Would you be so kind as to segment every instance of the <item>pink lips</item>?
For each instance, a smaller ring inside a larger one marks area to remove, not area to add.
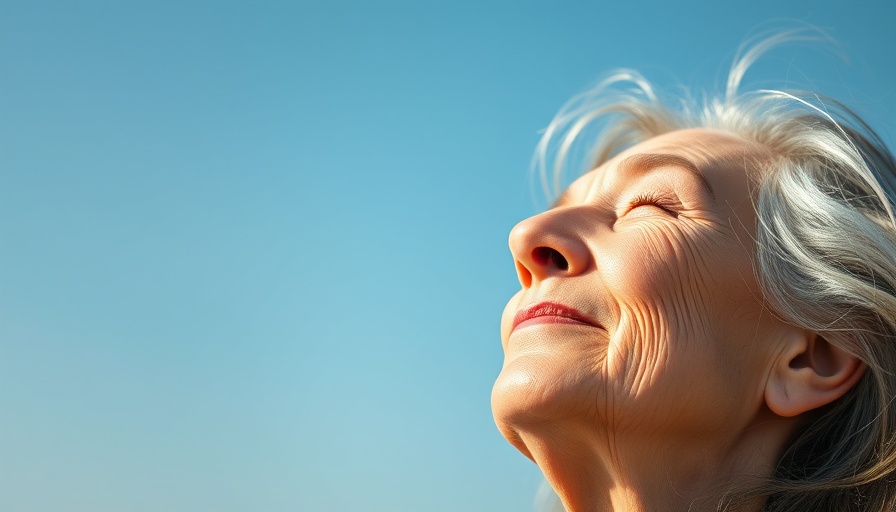
[[[562,304],[551,302],[541,302],[520,311],[515,315],[513,323],[512,331],[520,327],[537,324],[572,324],[585,325],[599,327],[594,321],[589,319],[578,310]]]

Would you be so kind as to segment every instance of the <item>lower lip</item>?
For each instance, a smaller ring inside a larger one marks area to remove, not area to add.
[[[558,324],[577,325],[581,326],[592,327],[592,325],[581,321],[566,317],[556,316],[540,316],[538,317],[530,318],[516,325],[513,330],[515,331],[528,326],[548,324]]]

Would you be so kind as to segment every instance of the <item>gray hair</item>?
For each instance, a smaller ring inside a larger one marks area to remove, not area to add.
[[[896,222],[893,203],[896,198],[896,160],[870,127],[841,103],[814,94],[773,90],[739,91],[744,72],[765,52],[784,41],[817,39],[793,30],[745,47],[732,65],[724,95],[698,101],[688,97],[662,102],[648,81],[635,71],[618,71],[591,90],[572,99],[556,116],[540,140],[533,162],[546,190],[558,190],[574,148],[585,143],[592,151],[592,168],[632,145],[669,132],[690,128],[707,128],[733,134],[759,145],[771,156],[758,164],[754,203],[758,218],[755,266],[765,300],[777,315],[794,325],[817,332],[829,342],[863,361],[868,367],[860,382],[842,398],[828,406],[795,438],[779,462],[773,478],[719,504],[720,511],[755,496],[766,496],[766,511],[838,510],[896,511],[896,385]],[[595,143],[585,132],[600,126]]]

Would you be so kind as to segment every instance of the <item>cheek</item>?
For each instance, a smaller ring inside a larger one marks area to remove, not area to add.
[[[621,236],[614,250],[604,251],[598,265],[602,265],[608,289],[619,304],[619,324],[611,340],[606,359],[608,379],[613,389],[615,420],[617,428],[624,428],[624,423],[669,427],[672,422],[683,421],[683,427],[694,423],[694,418],[714,414],[716,410],[713,397],[719,389],[718,340],[718,284],[712,276],[722,268],[714,255],[715,251],[692,233],[681,230],[658,230],[638,229]]]
[[[629,309],[633,324],[642,328],[641,332],[659,328],[674,329],[668,335],[695,334],[692,330],[704,328],[699,320],[711,317],[712,296],[718,287],[711,276],[720,270],[715,263],[710,245],[685,229],[652,229],[642,228],[626,233],[608,250],[602,251],[599,261],[608,290],[617,301],[622,309]]]
[[[671,339],[713,335],[713,331],[706,332],[711,320],[717,317],[718,297],[727,284],[719,276],[729,273],[730,255],[726,255],[717,242],[693,226],[682,225],[668,226],[644,222],[636,228],[622,233],[612,246],[598,253],[598,263],[608,290],[623,309],[628,309],[633,324],[643,333],[653,329],[665,329]]]

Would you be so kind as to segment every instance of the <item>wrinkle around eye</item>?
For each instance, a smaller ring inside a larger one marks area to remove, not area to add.
[[[629,227],[634,228],[660,229],[679,228],[690,230],[695,229],[701,230],[706,229],[720,233],[731,231],[725,220],[712,210],[701,208],[689,207],[676,201],[674,206],[663,207],[663,205],[649,204],[636,205],[625,210],[617,216],[614,226],[621,228]]]

